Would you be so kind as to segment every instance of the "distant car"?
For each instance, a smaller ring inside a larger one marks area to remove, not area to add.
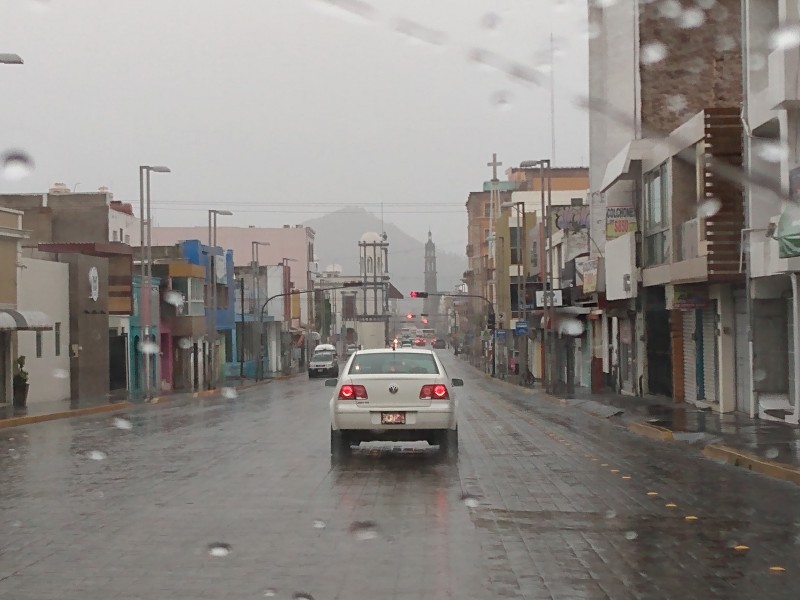
[[[436,339],[433,344],[433,348],[436,349],[445,349],[446,347],[446,341],[442,339]]]
[[[403,340],[401,344],[401,348],[413,348],[413,345],[411,340]]]
[[[417,338],[415,342],[415,345],[418,347],[425,347],[427,344],[426,340],[423,338]]]
[[[406,349],[402,350],[378,349],[358,351],[349,359],[339,378],[326,380],[326,386],[335,388],[330,403],[330,417],[331,454],[336,459],[351,453],[353,446],[365,441],[413,441],[426,440],[430,444],[439,446],[440,451],[454,458],[458,453],[458,429],[454,388],[463,386],[463,380],[455,378],[450,380],[441,361],[432,350]]]
[[[357,350],[357,346],[354,344],[349,344],[346,346],[345,353],[345,357],[348,357],[353,354]]]
[[[333,352],[322,352],[314,353],[309,363],[308,374],[309,378],[324,376],[338,376],[339,372],[339,363]]]
[[[312,356],[322,352],[329,352],[333,353],[334,357],[338,360],[338,352],[335,346],[331,344],[318,344],[313,350],[313,354]]]

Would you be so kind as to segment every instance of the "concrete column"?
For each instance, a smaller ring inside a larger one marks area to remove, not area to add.
[[[734,411],[736,404],[736,370],[734,314],[734,306],[732,292],[730,286],[724,285],[711,287],[711,297],[717,299],[717,325],[716,329],[719,351],[717,369],[717,383],[719,411],[723,413]]]
[[[794,351],[793,354],[793,360],[794,380],[793,384],[794,404],[794,414],[786,417],[786,421],[796,424],[800,423],[800,296],[800,274],[794,272],[790,274],[792,289],[792,302],[793,320],[792,341]]]

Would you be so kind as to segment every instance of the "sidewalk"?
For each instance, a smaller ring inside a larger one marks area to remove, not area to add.
[[[125,391],[111,393],[106,399],[38,402],[30,403],[26,408],[15,408],[10,404],[0,404],[0,429],[65,418],[129,409],[167,402],[220,395],[226,390],[231,389],[238,391],[269,383],[271,378],[259,381],[235,378],[227,381],[227,386],[215,389],[192,392],[192,391],[165,392],[147,401],[129,397]]]
[[[800,485],[800,427],[752,418],[742,413],[723,414],[698,408],[689,403],[675,403],[666,398],[650,396],[636,397],[607,392],[594,394],[585,388],[576,388],[575,393],[566,397],[546,394],[538,382],[532,389],[497,380],[503,385],[580,410],[601,418],[613,419],[630,430],[657,440],[685,442],[699,449],[708,457]]]

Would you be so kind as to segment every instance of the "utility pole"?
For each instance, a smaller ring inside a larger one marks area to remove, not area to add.
[[[490,211],[489,244],[488,249],[491,262],[490,270],[492,277],[489,283],[491,303],[491,309],[492,313],[496,314],[495,306],[496,302],[496,285],[497,281],[495,265],[496,257],[495,236],[494,232],[495,208],[498,201],[498,186],[499,180],[497,176],[497,167],[503,164],[497,160],[497,154],[493,153],[491,162],[487,163],[487,166],[492,167],[492,175],[490,197]],[[496,377],[496,354],[497,346],[495,329],[492,332],[492,377]]]

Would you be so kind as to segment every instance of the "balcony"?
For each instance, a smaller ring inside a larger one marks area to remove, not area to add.
[[[797,109],[800,105],[800,71],[800,50],[796,47],[789,48],[779,48],[770,53],[768,60],[768,71],[769,75],[768,94],[769,105],[773,109]]]

